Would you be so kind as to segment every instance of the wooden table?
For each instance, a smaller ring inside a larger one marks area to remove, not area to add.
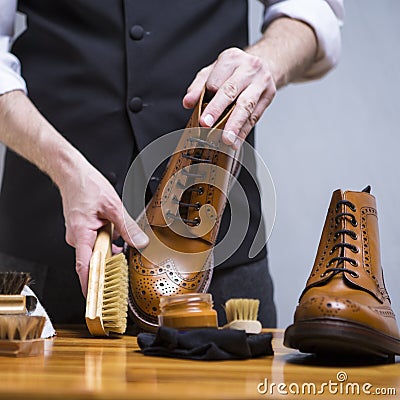
[[[98,339],[89,337],[84,328],[76,328],[58,329],[58,336],[47,341],[44,356],[25,358],[14,358],[0,357],[0,398],[25,399],[119,399],[264,399],[280,398],[293,399],[354,399],[371,398],[400,399],[400,357],[396,358],[396,364],[361,364],[356,361],[348,362],[319,361],[314,358],[283,347],[281,330],[273,331],[275,356],[242,361],[206,362],[142,356],[138,351],[136,337],[126,336],[115,339]]]

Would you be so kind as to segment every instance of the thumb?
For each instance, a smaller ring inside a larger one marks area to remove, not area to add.
[[[143,248],[147,246],[149,242],[149,238],[140,228],[134,219],[128,213],[124,208],[123,212],[123,216],[118,217],[115,222],[115,227],[127,244],[132,247],[139,248]]]
[[[189,109],[194,108],[199,100],[199,99],[204,88],[211,70],[214,64],[212,64],[200,70],[188,88],[186,93],[182,101],[184,108]]]

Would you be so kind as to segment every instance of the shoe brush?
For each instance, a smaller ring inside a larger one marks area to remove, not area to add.
[[[0,356],[8,356],[21,357],[41,355],[44,351],[44,339],[41,339],[41,335],[47,318],[40,316],[32,316],[20,314],[15,315],[0,315]]]
[[[13,356],[18,357],[39,355],[44,353],[44,341],[41,337],[45,322],[45,317],[29,316],[27,306],[27,297],[21,294],[22,290],[30,281],[30,274],[22,272],[0,272],[0,356]]]
[[[85,318],[89,332],[94,336],[109,336],[110,333],[117,333],[122,334],[126,331],[127,321],[128,297],[128,268],[126,259],[123,253],[112,255],[112,234],[113,228],[110,222],[98,231],[96,240],[90,262],[89,276]]]
[[[0,272],[0,314],[27,314],[26,301],[26,296],[20,295],[25,285],[28,285],[31,279],[30,274],[23,272]]]
[[[227,320],[227,324],[222,327],[224,329],[228,329],[243,330],[250,334],[258,334],[261,332],[262,328],[261,322],[257,320],[258,315],[259,301],[258,299],[237,298],[233,298],[228,300],[225,304],[225,311]]]

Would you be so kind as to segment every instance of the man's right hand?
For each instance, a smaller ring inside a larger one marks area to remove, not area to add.
[[[61,194],[66,228],[66,241],[76,249],[76,270],[78,274],[84,295],[86,295],[87,290],[89,263],[98,229],[109,221],[113,223],[116,230],[130,246],[140,248],[145,247],[148,242],[148,238],[140,229],[134,220],[124,210],[121,200],[112,186],[100,172],[93,167],[80,152],[69,143],[39,112],[22,91],[13,91],[0,96],[0,141],[35,165],[49,176],[59,188]]]
[[[124,209],[122,202],[112,186],[93,166],[85,166],[71,179],[67,179],[59,185],[62,198],[66,229],[66,242],[74,247],[76,252],[76,268],[84,295],[87,291],[89,264],[98,229],[110,220],[114,225],[116,234],[121,236],[129,246],[143,249],[148,243],[148,238]]]

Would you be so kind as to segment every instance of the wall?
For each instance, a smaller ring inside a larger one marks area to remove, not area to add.
[[[390,293],[394,310],[400,317],[400,262],[399,257],[400,237],[398,229],[400,218],[398,207],[400,203],[400,163],[399,156],[400,134],[400,110],[399,101],[400,75],[399,71],[400,53],[398,42],[400,31],[398,20],[400,13],[400,2],[393,0],[354,0],[345,2],[346,10],[341,61],[338,67],[320,81],[289,86],[280,92],[257,126],[257,147],[269,168],[276,187],[277,203],[277,213],[275,225],[269,243],[270,263],[275,285],[275,296],[278,308],[279,325],[283,327],[291,323],[293,311],[312,267],[331,194],[337,188],[359,190],[370,184],[377,199],[381,242],[381,255],[387,288]],[[254,1],[251,8],[252,34],[256,38],[262,8]]]

